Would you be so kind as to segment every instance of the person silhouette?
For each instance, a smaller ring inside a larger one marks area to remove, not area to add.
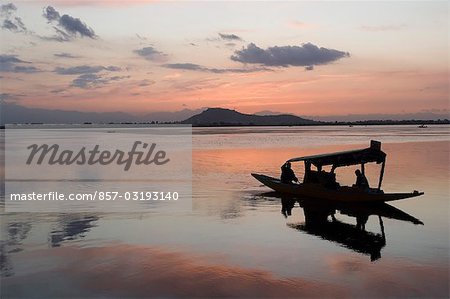
[[[290,162],[286,162],[281,168],[281,181],[282,183],[291,184],[294,182],[298,182],[299,181],[294,172],[291,168],[291,164]]]
[[[356,181],[355,186],[361,188],[369,188],[369,184],[367,179],[363,173],[358,169],[356,171],[355,169]]]

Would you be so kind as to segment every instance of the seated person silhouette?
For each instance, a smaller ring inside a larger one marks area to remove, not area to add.
[[[367,179],[364,174],[363,175],[359,169],[355,170],[356,180],[355,186],[360,188],[365,189],[369,188],[369,184]]]
[[[284,183],[291,184],[294,182],[298,182],[298,180],[294,172],[291,168],[291,164],[290,162],[286,162],[281,168],[281,182]]]
[[[329,173],[323,170],[319,173],[319,183],[329,189],[335,189],[339,187],[339,185],[336,181],[336,176],[334,172],[331,172]]]
[[[304,176],[303,183],[318,183],[319,181],[318,172],[311,169],[311,164],[310,162],[306,162],[305,167],[305,172]]]

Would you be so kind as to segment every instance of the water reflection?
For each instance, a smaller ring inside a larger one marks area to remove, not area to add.
[[[49,238],[49,240],[51,247],[59,247],[63,241],[72,240],[79,238],[83,238],[90,229],[95,226],[95,222],[99,220],[98,216],[94,214],[62,214],[56,222],[57,228],[51,231]]]
[[[342,203],[338,203],[309,199],[301,199],[282,196],[281,201],[282,205],[281,212],[286,218],[292,215],[292,210],[297,202],[304,212],[304,223],[288,224],[289,227],[316,236],[357,252],[370,256],[371,261],[378,260],[381,256],[381,249],[386,246],[386,236],[382,217],[424,225],[420,220],[392,206],[385,203],[368,205]],[[365,227],[368,221],[370,216],[377,216],[379,221],[380,233],[368,232]],[[350,217],[355,218],[355,224],[349,224],[337,219],[335,216],[337,212]]]
[[[10,259],[10,254],[22,251],[23,249],[22,241],[26,239],[28,234],[32,227],[29,222],[13,222],[6,224],[6,235],[4,239],[0,240],[0,272],[2,277],[6,277],[11,276],[14,274],[12,263]]]

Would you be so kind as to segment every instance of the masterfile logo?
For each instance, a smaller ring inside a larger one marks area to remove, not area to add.
[[[31,151],[26,162],[27,165],[47,163],[49,165],[70,165],[74,164],[79,165],[107,165],[115,163],[118,165],[124,165],[124,171],[128,171],[133,164],[140,165],[163,165],[171,161],[167,156],[166,151],[162,150],[157,150],[157,143],[150,144],[140,141],[135,141],[130,151],[126,152],[117,149],[113,151],[107,150],[100,150],[100,145],[97,144],[90,150],[84,146],[77,151],[69,149],[61,150],[58,144],[49,145],[47,144],[32,144],[26,148]]]
[[[169,211],[191,209],[192,177],[192,128],[188,126],[164,126],[142,127],[125,126],[111,127],[91,126],[83,128],[76,128],[69,126],[58,128],[41,125],[27,128],[8,127],[6,131],[5,146],[5,206],[7,212],[82,212],[95,210],[124,212],[129,211],[145,212],[146,210],[165,209]],[[58,196],[43,196],[47,194],[58,194]]]

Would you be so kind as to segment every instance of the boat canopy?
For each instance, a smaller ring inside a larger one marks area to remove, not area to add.
[[[317,167],[332,165],[335,167],[347,166],[354,165],[363,164],[371,162],[376,162],[377,164],[385,162],[386,155],[381,149],[381,142],[376,141],[372,140],[369,148],[325,154],[321,154],[317,155],[292,158],[286,162],[296,162],[303,161],[308,162]]]

